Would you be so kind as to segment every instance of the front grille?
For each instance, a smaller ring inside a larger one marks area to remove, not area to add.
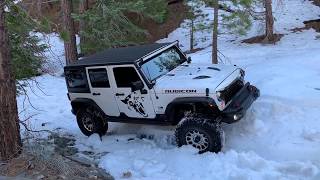
[[[222,93],[223,98],[226,104],[227,103],[235,96],[235,95],[239,90],[243,88],[244,84],[242,80],[239,79],[237,80],[227,87]]]

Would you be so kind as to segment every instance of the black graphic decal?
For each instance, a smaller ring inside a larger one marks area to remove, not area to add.
[[[135,97],[133,93],[129,94],[125,99],[121,100],[123,103],[127,104],[129,110],[132,110],[133,109],[140,114],[145,117],[148,117],[148,114],[146,113],[142,102],[144,102],[144,98],[142,97]]]

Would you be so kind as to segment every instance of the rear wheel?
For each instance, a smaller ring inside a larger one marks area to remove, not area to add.
[[[98,110],[95,108],[91,106],[88,107],[80,108],[77,113],[76,116],[78,125],[81,131],[84,135],[89,136],[95,133],[97,133],[101,136],[105,135],[108,129],[108,125],[107,121],[103,118],[103,114]]]
[[[185,117],[183,121],[179,123],[176,129],[175,133],[177,144],[179,147],[185,145],[190,145],[199,150],[199,153],[203,153],[209,151],[217,153],[221,151],[223,144],[223,132],[219,124],[211,121],[212,120],[204,118],[193,116],[189,116],[191,117]]]

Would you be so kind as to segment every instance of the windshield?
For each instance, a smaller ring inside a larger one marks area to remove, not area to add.
[[[150,82],[151,82],[162,76],[167,73],[174,69],[178,66],[186,61],[185,57],[184,57],[176,47],[173,47],[152,58],[146,62],[141,66],[141,69]]]

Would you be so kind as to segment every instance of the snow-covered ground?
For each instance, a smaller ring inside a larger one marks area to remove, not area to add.
[[[320,179],[320,64],[320,34],[312,30],[293,33],[289,29],[303,26],[302,21],[319,18],[320,8],[313,5],[308,1],[300,0],[283,0],[281,5],[275,5],[276,15],[276,32],[286,34],[276,45],[243,44],[239,41],[244,38],[231,35],[223,35],[219,41],[219,50],[227,57],[223,59],[228,64],[236,64],[246,69],[246,78],[261,90],[261,96],[249,110],[245,118],[235,124],[223,126],[226,136],[226,144],[222,152],[218,154],[211,153],[199,154],[191,147],[175,148],[172,127],[164,127],[111,123],[108,135],[104,136],[101,142],[97,134],[88,138],[82,135],[70,110],[64,78],[46,75],[36,78],[42,88],[42,92],[34,86],[33,91],[36,93],[29,93],[30,100],[35,109],[28,103],[23,103],[24,97],[18,97],[21,120],[35,113],[36,115],[28,123],[35,129],[58,129],[63,133],[74,135],[77,140],[76,145],[80,151],[90,151],[95,153],[88,158],[93,158],[99,165],[118,179],[123,178],[123,174],[131,173],[131,179],[274,179]],[[191,55],[194,63],[209,63],[211,59],[211,46]],[[184,47],[188,47],[188,41],[185,35],[187,31],[180,28],[161,41],[170,41],[178,39]],[[206,43],[200,43],[201,47],[209,46],[211,41],[209,38]],[[258,35],[255,27],[248,35]],[[56,44],[57,48],[62,45]],[[206,11],[211,11],[207,7]]]

